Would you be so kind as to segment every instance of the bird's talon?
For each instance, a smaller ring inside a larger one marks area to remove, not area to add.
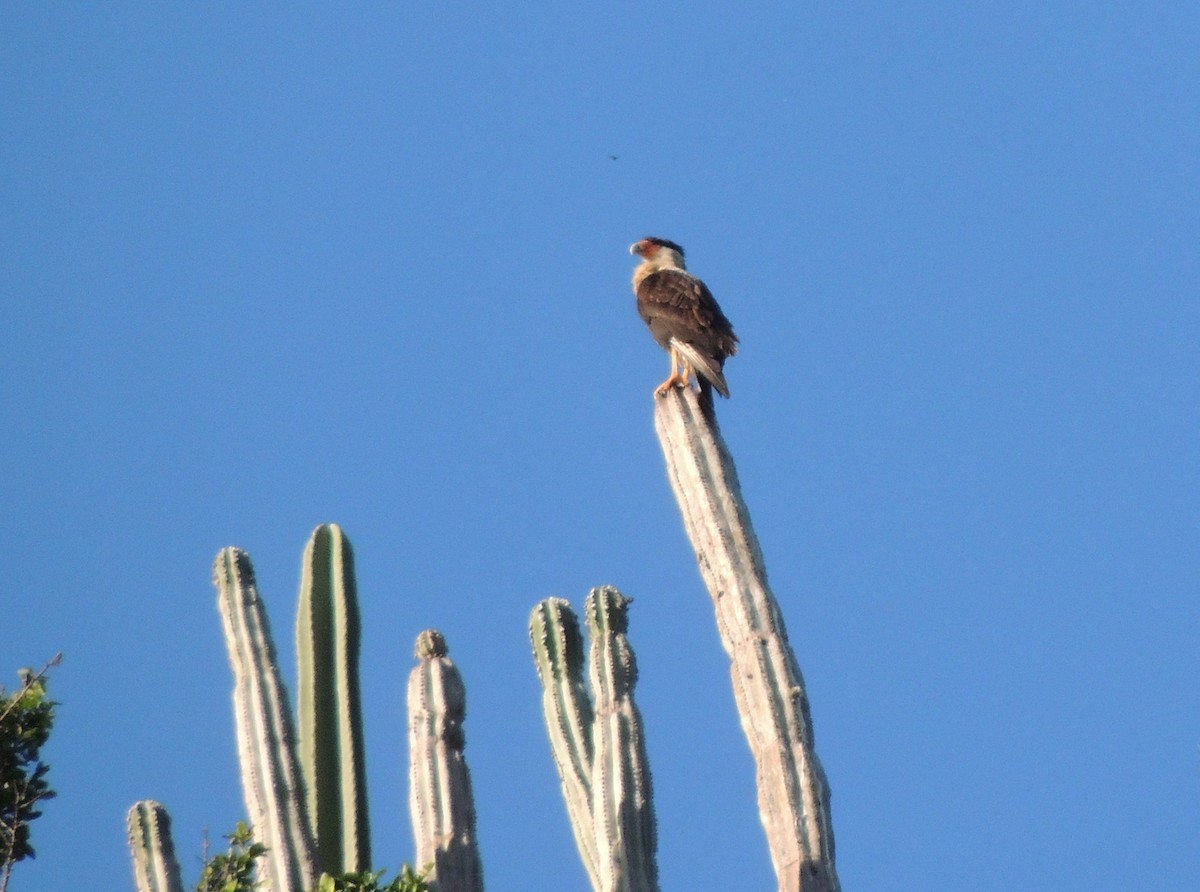
[[[654,392],[656,397],[662,397],[673,388],[684,388],[688,386],[688,377],[674,374],[659,385]]]

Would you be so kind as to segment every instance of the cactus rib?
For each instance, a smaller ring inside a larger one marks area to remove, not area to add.
[[[741,495],[734,464],[715,424],[706,418],[693,391],[675,391],[656,401],[654,417],[669,476],[703,578],[714,605],[720,638],[731,662],[734,695],[742,725],[756,764],[759,810],[780,890],[791,892],[836,892],[840,887],[836,872],[828,784],[815,752],[810,711],[799,666],[787,638],[783,617],[767,581],[760,548]]]

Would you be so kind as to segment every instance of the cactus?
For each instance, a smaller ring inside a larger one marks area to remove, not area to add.
[[[305,806],[304,790],[295,754],[295,735],[286,690],[281,681],[266,614],[259,597],[249,556],[238,548],[225,548],[218,555],[212,572],[228,650],[235,677],[234,702],[239,756],[246,805],[256,838],[266,846],[264,886],[272,892],[303,892],[314,887],[317,875],[314,845]]]
[[[416,864],[433,866],[426,877],[430,889],[439,892],[483,892],[482,869],[476,841],[474,804],[469,772],[463,754],[465,743],[463,724],[466,708],[465,691],[459,671],[448,658],[446,641],[437,630],[422,631],[416,640],[415,655],[419,663],[410,674],[408,684],[410,783],[410,809],[416,845]]]
[[[128,839],[132,855],[135,886],[138,892],[182,892],[183,888],[170,828],[170,818],[166,810],[160,803],[150,800],[143,800],[135,804],[127,814]]]
[[[641,718],[631,696],[638,676],[635,659],[626,637],[628,600],[612,587],[593,588],[584,603],[589,633],[589,677],[595,697],[595,718],[593,728],[593,815],[600,859],[601,889],[605,892],[657,892],[656,829],[651,790],[651,778],[644,743]]]
[[[536,668],[543,688],[543,713],[553,757],[560,779],[564,800],[580,856],[593,888],[600,888],[600,868],[595,829],[592,818],[593,708],[583,680],[584,650],[578,621],[568,602],[559,598],[548,598],[538,604],[530,615],[530,636]]]
[[[655,425],[666,460],[668,474],[704,579],[714,604],[720,638],[730,659],[734,695],[741,722],[756,764],[759,810],[780,892],[837,892],[840,887],[836,872],[828,786],[814,748],[810,711],[799,666],[787,638],[782,614],[767,582],[762,555],[741,495],[734,464],[714,420],[708,420],[692,390],[675,390],[655,402]]]
[[[584,607],[589,633],[589,677],[595,698],[594,707],[582,685],[582,647],[577,620],[568,603],[556,598],[543,600],[531,614],[530,633],[535,662],[543,688],[543,709],[552,750],[580,854],[596,892],[655,892],[658,888],[656,858],[656,826],[640,715],[631,697],[637,678],[635,658],[626,638],[628,601],[616,588],[602,587],[590,591]]]
[[[367,870],[371,867],[360,697],[358,679],[360,628],[351,545],[335,523],[316,527],[309,540],[303,558],[296,630],[298,673],[298,754],[307,796],[307,812],[316,844],[320,870],[332,875]]]
[[[304,775],[297,763],[291,715],[249,558],[237,548],[224,549],[214,564],[214,580],[235,679],[234,701],[245,798],[257,838],[265,845],[263,886],[275,892],[305,892],[316,884],[317,836],[326,872],[364,871],[369,857],[357,669],[359,628],[351,551],[337,525],[316,528],[305,553],[297,627]],[[781,892],[839,892],[826,779],[813,747],[808,699],[740,492],[732,460],[715,425],[691,391],[673,391],[656,403],[655,424],[666,458],[668,474],[716,613],[721,642],[730,658],[735,700],[756,765],[759,811]],[[538,604],[530,617],[530,635],[551,746],[580,855],[596,892],[657,892],[657,831],[640,714],[633,701],[637,664],[626,637],[629,600],[612,587],[590,591],[584,606],[589,636],[588,664],[591,697],[583,681],[583,636],[568,602],[551,597]],[[410,808],[419,865],[427,865],[428,887],[439,892],[483,892],[470,776],[464,757],[465,690],[440,633],[429,629],[416,638],[417,665],[409,676]],[[178,889],[178,867],[149,868],[155,846],[163,865],[173,864],[166,813],[153,803],[139,803],[129,817],[139,889]],[[161,885],[143,885],[141,876],[164,878]],[[321,889],[339,882],[325,875]]]

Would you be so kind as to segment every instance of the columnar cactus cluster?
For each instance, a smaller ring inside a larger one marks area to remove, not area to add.
[[[303,559],[297,623],[297,654],[299,681],[299,734],[296,730],[250,558],[238,548],[223,548],[214,562],[213,577],[234,679],[233,701],[244,797],[256,840],[264,845],[258,882],[269,892],[303,892],[334,887],[321,877],[362,873],[371,869],[358,671],[360,627],[351,545],[337,525],[321,525],[311,535]],[[438,776],[448,789],[437,789],[435,799],[456,819],[444,821],[437,832],[438,844],[451,855],[428,858],[427,887],[442,892],[483,892],[474,839],[474,810],[461,749],[465,694],[456,670],[445,657],[445,641],[432,630],[418,640],[419,671],[436,680],[435,693],[414,704],[410,724],[450,728],[442,734],[443,750],[413,748],[428,760],[424,776]],[[178,867],[167,869],[174,859],[167,814],[158,803],[143,801],[133,807],[128,821],[138,892],[175,889],[158,876],[178,881]],[[464,866],[474,856],[474,881]],[[420,786],[414,783],[413,815]],[[456,758],[457,771],[447,767]]]
[[[213,575],[234,677],[234,709],[245,799],[255,838],[266,847],[259,881],[269,892],[303,892],[334,887],[328,876],[371,869],[358,672],[360,624],[350,545],[336,524],[315,529],[304,554],[297,632],[299,675],[299,731],[297,735],[249,557],[237,548],[225,548],[216,558]],[[815,753],[807,697],[727,450],[714,423],[691,391],[672,391],[656,402],[655,422],[686,528],[715,608],[722,643],[730,658],[735,701],[757,768],[759,809],[781,892],[838,892],[827,783]],[[586,661],[580,623],[567,601],[550,597],[533,608],[529,630],[549,741],[581,860],[595,892],[657,892],[657,832],[642,720],[633,700],[638,667],[626,636],[629,600],[611,586],[591,590],[583,605],[589,641]],[[440,632],[427,629],[416,638],[417,665],[409,677],[410,806],[418,866],[435,892],[483,892],[470,777],[464,756],[465,688]],[[144,800],[129,812],[129,834],[138,892],[175,892],[182,887],[163,806]]]
[[[538,603],[530,617],[530,634],[535,663],[543,688],[543,712],[566,806],[582,861],[597,892],[656,892],[658,886],[656,857],[657,833],[641,717],[632,698],[638,669],[626,636],[629,600],[613,587],[593,588],[585,600],[584,610],[589,633],[588,672],[594,703],[584,686],[582,638],[577,618],[566,601],[555,597]]]

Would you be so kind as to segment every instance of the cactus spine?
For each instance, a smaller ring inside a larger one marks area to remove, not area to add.
[[[307,796],[307,810],[321,870],[332,875],[370,869],[369,832],[358,668],[361,631],[351,546],[336,523],[318,526],[309,539],[303,557],[296,630],[298,673],[298,754]]]
[[[640,717],[632,696],[637,677],[635,658],[626,638],[628,600],[610,586],[591,590],[584,605],[589,632],[589,677],[595,698],[594,708],[582,684],[582,642],[576,617],[565,600],[553,598],[540,602],[531,615],[530,634],[535,662],[543,688],[543,710],[554,757],[581,857],[596,892],[655,892],[658,888],[656,858],[656,828],[651,791],[651,782]]]
[[[170,818],[166,810],[159,802],[144,799],[133,806],[127,814],[128,839],[132,856],[135,887],[140,892],[182,892],[183,887],[170,829]]]
[[[666,459],[668,474],[706,585],[713,601],[721,641],[731,660],[733,690],[741,722],[756,764],[759,809],[780,892],[837,892],[838,886],[827,782],[815,752],[810,711],[799,666],[787,638],[783,618],[767,580],[760,548],[741,495],[734,464],[714,422],[707,421],[693,392],[676,390],[655,402],[655,425]]]
[[[264,886],[272,892],[304,892],[316,885],[315,849],[305,808],[303,785],[295,755],[295,737],[287,693],[281,681],[266,614],[257,591],[253,570],[247,553],[235,548],[225,548],[217,556],[213,573],[229,656],[235,677],[233,700],[245,802],[256,839],[266,845]]]
[[[416,638],[415,656],[420,662],[410,673],[407,695],[409,721],[410,805],[418,868],[433,865],[426,879],[430,889],[439,892],[483,892],[482,869],[476,841],[474,802],[469,772],[464,757],[465,736],[463,726],[466,708],[465,690],[459,671],[447,657],[448,649],[442,634],[430,628]]]

